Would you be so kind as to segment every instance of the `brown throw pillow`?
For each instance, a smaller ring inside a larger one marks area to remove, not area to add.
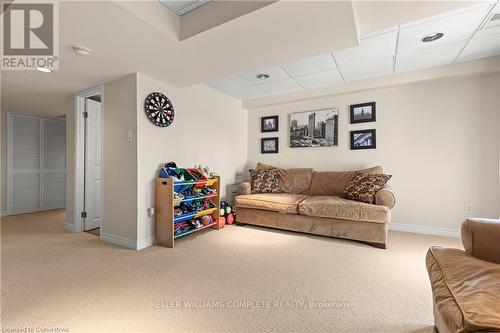
[[[375,200],[375,195],[389,180],[393,176],[382,174],[359,174],[352,180],[347,184],[342,194],[342,197],[351,200],[373,204]]]
[[[279,169],[265,169],[263,170],[250,170],[251,184],[251,194],[262,193],[278,193],[283,192],[279,183]]]
[[[367,168],[362,170],[358,170],[357,172],[364,174],[383,174],[383,170],[381,166],[374,166],[376,167]]]

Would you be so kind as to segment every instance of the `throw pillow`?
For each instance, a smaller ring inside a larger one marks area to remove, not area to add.
[[[358,170],[359,173],[366,174],[383,174],[383,170],[381,166],[376,166],[374,167],[373,167],[361,170]]]
[[[375,202],[375,195],[389,180],[393,176],[382,174],[359,174],[347,184],[342,194],[342,197],[348,199],[361,202],[372,204]]]
[[[280,176],[278,169],[266,169],[262,170],[250,170],[251,182],[251,194],[262,193],[278,193],[283,192],[279,183]]]

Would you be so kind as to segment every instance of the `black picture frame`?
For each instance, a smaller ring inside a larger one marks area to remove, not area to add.
[[[261,117],[261,131],[262,133],[269,132],[275,132],[279,131],[279,116],[277,115],[275,116],[269,116]],[[275,125],[275,126],[266,129],[266,128],[265,124],[267,120],[273,120]]]
[[[366,103],[350,105],[350,124],[362,123],[371,122],[375,122],[376,120],[376,102],[368,102],[370,103]],[[360,108],[367,108],[365,107],[369,107],[371,108],[370,113],[371,111],[370,116],[369,118],[364,118],[366,117],[355,119],[357,118],[355,114],[355,109]]]
[[[361,130],[351,131],[350,134],[350,143],[351,145],[350,150],[355,150],[376,149],[376,130],[374,129],[364,129],[366,130]],[[370,134],[371,136],[371,144],[369,145],[360,145],[358,141],[358,144],[357,146],[355,141],[357,140],[355,138],[356,134],[365,134],[363,133]]]
[[[338,146],[339,113],[339,109],[335,107],[330,108],[299,112],[289,114],[289,148],[330,147]]]
[[[266,138],[261,138],[261,154],[279,153],[279,138],[277,137],[270,137]],[[273,150],[266,150],[265,146],[265,142],[268,141],[272,141],[276,142],[274,144],[275,149]]]

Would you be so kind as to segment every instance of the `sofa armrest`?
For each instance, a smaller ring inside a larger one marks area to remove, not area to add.
[[[500,264],[500,248],[499,244],[500,240],[500,220],[488,219],[471,218],[464,221],[461,228],[461,235],[462,241],[466,254],[479,259]]]
[[[250,182],[241,182],[238,188],[238,195],[247,195],[251,194],[251,186]]]
[[[390,185],[386,184],[385,183],[384,187],[375,194],[375,204],[388,207],[390,209],[394,207],[396,201],[394,193]]]

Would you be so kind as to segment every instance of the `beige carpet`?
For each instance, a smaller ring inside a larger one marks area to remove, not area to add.
[[[252,227],[229,226],[219,231],[212,230],[176,241],[175,250],[156,246],[137,252],[110,245],[87,233],[63,233],[64,211],[22,215],[2,219],[1,297],[2,322],[3,328],[24,327],[59,328],[72,331],[198,332],[432,332],[433,323],[430,288],[424,263],[425,252],[430,245],[460,247],[460,240],[394,232],[390,234],[388,250],[383,250],[355,242]],[[318,302],[323,308],[311,308],[310,302]],[[197,301],[195,307],[183,301]]]

